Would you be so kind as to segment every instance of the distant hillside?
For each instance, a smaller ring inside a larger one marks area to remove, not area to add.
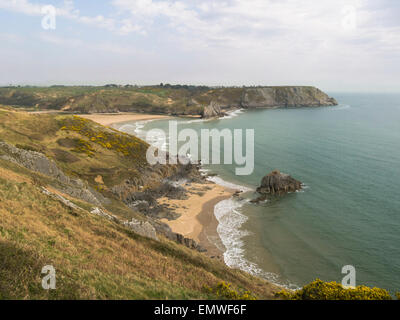
[[[0,104],[4,104],[41,110],[52,109],[78,113],[132,112],[138,112],[177,115],[199,115],[216,116],[228,109],[249,108],[293,107],[326,106],[336,105],[337,102],[315,87],[290,86],[284,87],[267,87],[217,88],[189,86],[174,86],[166,85],[141,87],[108,85],[103,87],[71,87],[57,86],[45,88],[39,87],[14,87],[0,88]],[[217,104],[221,111],[208,113],[205,109],[212,103]]]

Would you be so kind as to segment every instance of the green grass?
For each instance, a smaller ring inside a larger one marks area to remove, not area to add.
[[[223,281],[231,282],[237,290],[248,289],[259,298],[272,298],[275,288],[262,280],[254,278],[242,272],[227,268],[223,263],[209,259],[202,254],[161,238],[160,242],[141,237],[118,225],[84,211],[73,212],[57,201],[41,193],[38,187],[26,182],[26,176],[4,167],[0,164],[0,214],[2,221],[0,228],[0,298],[5,299],[204,299],[217,298],[217,294],[207,291],[205,287],[212,287]],[[57,279],[57,289],[48,291],[41,288],[41,268],[49,264],[55,266]],[[85,208],[79,200],[75,202]]]
[[[192,115],[200,115],[204,107],[212,101],[216,101],[225,107],[240,107],[243,95],[245,91],[252,95],[252,88],[234,87],[212,88],[203,86],[171,85],[161,86],[129,87],[119,86],[64,86],[42,87],[0,87],[0,104],[16,106],[28,110],[42,110],[53,109],[77,113],[122,112],[137,112],[175,115],[179,116]],[[316,91],[314,87],[301,87],[303,94],[313,97],[324,93]],[[289,86],[277,86],[272,88],[279,89],[277,93],[285,96],[291,94]]]
[[[160,242],[138,236],[122,226],[90,213],[92,204],[63,195],[83,210],[73,210],[41,192],[42,185],[53,191],[62,189],[62,185],[57,180],[26,169],[6,160],[0,159],[0,299],[202,299],[217,298],[217,295],[204,289],[225,281],[231,283],[238,290],[249,290],[259,298],[272,298],[276,288],[265,281],[251,277],[243,272],[227,268],[223,263],[208,258],[202,254],[160,237]],[[163,177],[175,173],[177,166],[162,166],[155,168],[149,166],[143,157],[147,144],[136,138],[99,125],[91,121],[69,115],[31,114],[7,108],[0,108],[0,139],[28,150],[40,151],[55,161],[64,172],[71,176],[79,177],[110,200],[105,206],[106,210],[124,220],[135,218],[145,221],[145,217],[129,208],[108,189],[129,179],[147,187],[159,184]],[[50,263],[57,271],[57,289],[48,291],[41,288],[41,268]],[[74,152],[76,141],[81,141],[90,146],[90,155],[86,152]],[[66,161],[67,154],[74,154],[74,161]]]

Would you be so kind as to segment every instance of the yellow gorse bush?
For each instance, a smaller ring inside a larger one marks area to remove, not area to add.
[[[302,289],[295,291],[282,290],[276,294],[279,298],[290,300],[392,300],[391,296],[387,290],[379,288],[372,288],[365,286],[358,286],[354,288],[345,288],[340,284],[336,282],[325,282],[317,278],[316,280],[305,286]]]
[[[110,132],[96,130],[92,128],[92,122],[84,118],[75,115],[71,118],[65,119],[61,130],[69,131],[73,131],[87,138],[89,141],[82,140],[78,147],[77,152],[85,153],[89,156],[93,156],[95,150],[90,146],[90,142],[96,143],[105,149],[114,150],[127,157],[141,161],[146,159],[137,159],[141,155],[145,154],[144,149],[147,146],[141,140],[133,136],[117,131],[113,132],[111,128],[109,128]]]
[[[220,299],[237,300],[257,300],[255,296],[254,296],[248,291],[239,292],[231,288],[231,283],[221,282],[216,285],[214,288],[206,287],[206,290],[215,295]]]

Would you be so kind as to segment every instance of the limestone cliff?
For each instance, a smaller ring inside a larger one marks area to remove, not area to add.
[[[220,106],[217,102],[213,101],[211,101],[209,105],[205,107],[204,108],[201,115],[202,115],[203,118],[212,118],[219,117],[224,115],[224,112],[221,111],[221,107]]]
[[[0,104],[19,106],[33,108],[38,110],[55,109],[70,113],[102,113],[135,112],[176,115],[200,115],[206,118],[219,117],[227,110],[242,108],[304,107],[337,105],[336,101],[317,88],[309,86],[269,86],[247,87],[220,87],[216,88],[201,86],[166,86],[129,87],[108,86],[100,87],[59,87],[41,88],[37,87],[21,88],[12,87],[0,88]]]
[[[248,88],[244,89],[240,103],[243,108],[262,108],[285,107],[302,107],[331,106],[338,105],[335,99],[328,96],[328,95],[317,88],[313,87],[261,87],[259,88]]]

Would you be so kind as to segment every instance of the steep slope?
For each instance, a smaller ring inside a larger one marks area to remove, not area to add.
[[[259,108],[282,107],[304,107],[329,106],[338,105],[335,99],[331,98],[326,94],[320,90],[314,87],[266,87],[264,88],[245,89],[241,101],[241,106],[245,108]]]
[[[223,281],[232,283],[235,290],[249,290],[259,298],[273,298],[278,288],[262,280],[254,278],[243,272],[229,269],[221,262],[178,243],[185,240],[168,231],[157,219],[156,215],[148,216],[136,210],[133,202],[140,195],[165,194],[163,180],[184,176],[198,179],[195,168],[172,166],[149,166],[143,156],[148,144],[139,139],[74,116],[39,114],[34,115],[0,107],[0,298],[53,299],[167,299],[217,298],[216,294],[206,288],[216,286]],[[46,291],[41,288],[41,268],[46,265],[53,265],[57,273],[57,290]],[[157,213],[165,208],[156,208]]]
[[[276,288],[263,281],[236,270],[231,270],[218,261],[212,260],[200,253],[162,238],[156,241],[139,236],[125,227],[93,214],[84,209],[73,209],[41,192],[40,187],[32,183],[32,173],[4,160],[0,160],[0,299],[211,299],[217,297],[204,288],[206,286],[213,287],[222,281],[231,282],[236,289],[247,289],[259,298],[272,298]],[[41,270],[46,265],[52,265],[56,271],[56,290],[43,290],[41,286]],[[72,199],[77,206],[91,208],[89,204]]]

